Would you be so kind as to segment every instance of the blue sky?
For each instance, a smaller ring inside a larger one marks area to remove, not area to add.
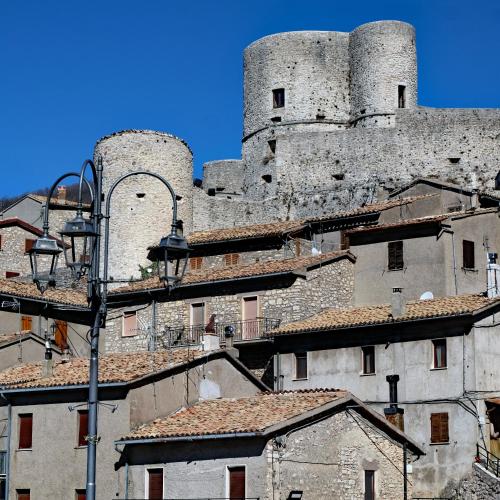
[[[419,61],[419,102],[423,105],[442,107],[500,107],[500,1],[359,0],[355,1],[241,0],[202,1],[148,0],[53,1],[53,0],[2,1],[0,12],[0,122],[1,172],[0,195],[10,195],[49,185],[60,173],[78,167],[86,157],[91,157],[94,143],[100,137],[114,131],[132,128],[162,130],[178,135],[189,142],[195,154],[195,175],[200,176],[203,161],[239,157],[242,131],[242,50],[253,40],[274,32],[311,29],[348,31],[365,22],[383,19],[397,19],[413,23],[417,30],[417,46]]]

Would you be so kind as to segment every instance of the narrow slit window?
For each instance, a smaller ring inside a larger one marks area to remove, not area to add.
[[[473,241],[463,240],[463,269],[475,269],[475,258],[474,243]]]
[[[406,86],[402,85],[398,85],[398,108],[405,108],[406,106]]]
[[[18,449],[32,449],[32,434],[33,420],[33,416],[30,412],[30,414],[19,414],[19,438]]]
[[[364,500],[375,500],[375,471],[373,470],[365,470],[365,474],[364,481],[365,489]]]
[[[273,108],[281,108],[285,106],[285,89],[283,88],[279,88],[277,89],[273,89],[272,94],[273,92]]]
[[[269,149],[272,154],[275,154],[276,150],[276,140],[269,140],[268,143]]]
[[[80,447],[84,447],[87,446],[87,441],[86,437],[88,432],[88,410],[78,410],[78,441],[77,445]]]

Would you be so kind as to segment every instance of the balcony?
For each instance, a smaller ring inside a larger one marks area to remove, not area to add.
[[[226,339],[225,334],[227,329],[231,328],[233,334],[233,342],[242,342],[265,338],[270,331],[280,326],[281,320],[266,318],[258,318],[250,320],[241,320],[218,322],[211,326],[199,325],[188,327],[173,328],[167,327],[159,334],[157,340],[160,345],[165,348],[177,347],[195,345],[201,344],[202,338],[205,333],[214,334],[218,335],[222,346],[226,343]]]

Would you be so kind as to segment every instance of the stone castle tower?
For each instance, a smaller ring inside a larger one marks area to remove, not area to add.
[[[500,168],[500,109],[447,109],[418,106],[415,31],[411,25],[397,21],[379,21],[360,26],[351,33],[316,31],[281,33],[264,37],[244,50],[244,101],[242,159],[212,161],[204,164],[203,187],[192,186],[192,155],[186,144],[173,136],[158,132],[124,131],[102,139],[96,146],[96,156],[102,155],[107,175],[105,189],[121,172],[140,167],[154,170],[169,179],[181,198],[181,214],[187,231],[248,224],[318,215],[384,199],[390,191],[418,177],[433,177],[471,187],[493,189],[495,177]],[[126,231],[136,234],[129,244],[144,254],[144,247],[157,241],[167,228],[159,222],[169,219],[155,199],[164,195],[160,183],[139,179],[123,186],[127,196],[113,208],[129,215],[113,229],[116,239]],[[131,263],[118,271],[136,276],[138,265]],[[114,267],[124,260],[118,255]]]

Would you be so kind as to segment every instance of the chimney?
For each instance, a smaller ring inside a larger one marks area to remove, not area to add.
[[[395,287],[392,291],[391,312],[394,318],[402,316],[406,313],[406,302],[404,298],[402,293],[403,289],[399,287]]]
[[[390,404],[388,408],[384,408],[384,414],[387,420],[397,427],[402,431],[404,431],[404,409],[398,407],[397,384],[399,380],[399,375],[395,374],[386,376],[386,380],[389,384]]]
[[[478,190],[473,188],[471,196],[471,202],[470,200],[472,210],[477,210],[475,209],[479,208],[479,199]]]
[[[42,377],[44,378],[53,377],[53,364],[51,344],[49,338],[46,338],[45,343],[45,353],[42,373]]]
[[[57,197],[58,201],[65,202],[66,202],[66,198],[67,192],[66,186],[62,185],[61,185],[57,187]]]

